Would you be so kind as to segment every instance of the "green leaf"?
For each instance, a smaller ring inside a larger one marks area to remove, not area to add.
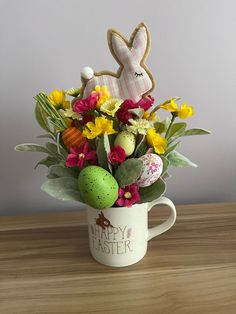
[[[183,132],[178,136],[184,137],[183,136],[201,135],[211,134],[212,133],[208,130],[207,130],[199,128],[194,128],[192,129],[187,130]]]
[[[166,119],[162,121],[162,125],[163,123],[165,128],[164,131],[166,131],[167,130],[171,122],[171,120],[168,116]]]
[[[58,149],[56,144],[49,142],[47,142],[46,145],[47,151],[48,149],[49,155],[50,155],[58,159],[59,160],[64,159],[64,155],[63,157],[62,155],[58,153]]]
[[[189,166],[196,167],[198,166],[189,160],[189,159],[178,152],[177,151],[173,151],[169,153],[168,157],[167,157],[169,161],[171,166],[178,167],[185,167]]]
[[[97,148],[98,164],[103,168],[109,171],[111,171],[111,166],[108,161],[108,154],[110,151],[109,138],[108,140],[107,138],[107,135],[104,134],[100,139],[98,144]],[[108,142],[107,144],[107,140],[109,141]]]
[[[82,200],[78,190],[78,180],[74,178],[70,177],[59,177],[61,178],[49,179],[41,186],[41,189],[51,196],[57,199],[62,200],[71,200],[78,201],[82,202]]]
[[[172,124],[172,125],[168,133],[168,135],[167,139],[171,138],[173,136],[178,136],[178,135],[183,133],[183,132],[186,128],[187,124],[184,122],[180,123],[176,123]]]
[[[54,134],[52,133],[45,133],[47,134],[43,134],[36,137],[39,138],[46,138],[54,140],[56,140],[56,138]]]
[[[55,159],[49,156],[45,158],[44,158],[39,161],[38,162],[34,168],[35,169],[40,165],[45,165],[43,166],[49,167],[56,164],[58,162],[56,161],[55,160]]]
[[[167,156],[171,151],[175,150],[175,148],[182,142],[178,141],[180,142],[173,143],[169,145],[168,146],[168,147],[164,155]]]
[[[165,156],[161,155],[160,157],[161,157],[163,164],[163,168],[161,176],[163,176],[166,172],[170,163],[169,161]]]
[[[35,108],[35,117],[40,127],[47,131],[51,130],[50,129],[48,125],[47,120],[45,113],[42,112],[41,108],[39,103],[37,101]]]
[[[128,185],[132,184],[137,181],[137,180],[140,176],[143,168],[143,163],[141,160],[133,158],[129,159],[128,159],[121,164],[117,169],[115,175],[115,177],[120,187],[124,187]]]
[[[20,144],[14,147],[15,151],[24,152],[40,152],[49,153],[48,149],[41,145],[36,144],[32,143],[23,143],[25,144]]]
[[[157,133],[161,134],[162,133],[166,131],[166,128],[165,123],[161,122],[156,122],[155,124],[154,122],[154,127]]]
[[[65,177],[70,177],[77,178],[78,176],[78,171],[75,170],[77,169],[72,168],[68,168],[62,165],[52,165],[49,169],[49,174],[48,172],[47,178],[52,179],[52,178]]]
[[[144,134],[141,140],[138,144],[136,148],[134,153],[134,157],[138,158],[146,154],[146,153],[148,149],[148,147],[146,143],[145,136]]]
[[[160,177],[156,182],[151,185],[147,187],[140,188],[139,190],[140,196],[141,198],[139,203],[143,203],[150,202],[161,197],[165,192],[166,190],[166,185],[164,181]]]

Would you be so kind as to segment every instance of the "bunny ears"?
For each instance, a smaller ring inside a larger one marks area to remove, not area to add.
[[[111,52],[113,56],[122,68],[127,61],[131,59],[130,56],[135,53],[135,56],[139,62],[146,66],[144,63],[148,55],[150,48],[150,35],[148,29],[144,23],[140,23],[135,29],[130,37],[129,41],[121,34],[117,31],[113,29],[109,29],[107,35],[108,44]]]

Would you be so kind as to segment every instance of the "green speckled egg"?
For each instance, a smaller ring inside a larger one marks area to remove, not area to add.
[[[131,155],[134,151],[135,149],[135,145],[136,139],[134,134],[130,132],[126,131],[121,131],[117,136],[114,143],[115,146],[120,146],[125,150],[126,156],[127,157]]]
[[[94,208],[100,209],[109,208],[114,204],[118,197],[118,184],[114,177],[107,171],[100,167],[96,166],[89,166],[84,168],[79,175],[78,182],[79,191],[82,198],[84,202]]]

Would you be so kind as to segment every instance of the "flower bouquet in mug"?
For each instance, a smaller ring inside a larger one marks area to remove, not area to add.
[[[46,133],[38,137],[48,139],[45,145],[31,144],[22,144],[15,147],[16,151],[29,151],[46,153],[46,157],[37,162],[36,169],[40,164],[48,167],[47,181],[40,187],[51,196],[61,200],[74,200],[85,204],[93,211],[88,214],[90,220],[97,223],[90,223],[91,238],[90,245],[96,253],[92,254],[98,260],[107,265],[122,266],[137,262],[145,253],[145,249],[140,252],[140,244],[146,235],[147,223],[141,222],[147,215],[147,211],[164,195],[170,167],[197,166],[178,151],[182,138],[188,136],[210,134],[207,130],[196,128],[188,128],[184,120],[191,117],[194,113],[194,108],[184,102],[180,102],[180,97],[173,97],[161,103],[156,102],[150,93],[154,88],[154,80],[145,62],[150,46],[150,34],[145,24],[141,23],[134,31],[128,40],[115,30],[108,30],[108,43],[111,52],[120,66],[116,74],[106,71],[96,73],[89,67],[85,67],[81,73],[82,87],[66,90],[55,90],[48,94],[42,92],[35,96],[36,105],[35,110],[36,121]],[[130,235],[140,231],[143,227],[143,235],[137,238],[139,243],[135,250],[135,244],[131,249]],[[145,241],[170,228],[176,218],[172,217],[172,221],[165,229],[152,231]],[[137,224],[128,227],[127,220],[131,220],[131,216],[125,217],[133,211],[132,221],[137,220]],[[167,111],[167,116],[163,121],[158,117],[159,111]],[[163,198],[162,203],[174,207],[170,200]],[[114,256],[112,262],[107,261],[105,254]],[[128,262],[126,256],[133,252]],[[111,230],[107,234],[103,234],[107,229]],[[122,256],[118,263],[117,255]],[[96,242],[100,235],[100,242]],[[143,216],[138,216],[143,211]],[[121,250],[121,241],[123,246]]]

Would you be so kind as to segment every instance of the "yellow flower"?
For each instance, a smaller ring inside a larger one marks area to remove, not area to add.
[[[59,109],[69,109],[70,107],[70,102],[66,100],[65,92],[63,91],[55,90],[49,94],[49,100],[54,107],[58,110]]]
[[[115,117],[114,116],[116,112],[119,108],[123,102],[123,100],[121,99],[117,99],[113,98],[104,102],[100,107],[100,111],[101,111],[113,117]]]
[[[194,110],[192,106],[188,106],[186,103],[182,104],[180,108],[178,110],[178,107],[175,101],[173,100],[171,100],[171,102],[164,105],[161,105],[160,108],[167,110],[173,114],[174,114],[180,118],[184,119],[190,117],[194,114]]]
[[[110,94],[106,86],[101,86],[97,85],[96,87],[95,85],[95,90],[92,92],[95,92],[99,94],[99,98],[97,102],[97,109],[100,109],[100,106],[109,99],[110,99]]]
[[[164,154],[167,148],[167,142],[165,138],[161,137],[162,136],[158,133],[156,133],[155,129],[149,129],[147,132],[146,139],[149,146],[153,147],[155,152],[158,154]]]
[[[185,102],[183,105],[182,104],[178,112],[178,117],[182,118],[182,119],[190,117],[194,114],[194,110],[192,106],[188,106]]]
[[[92,139],[105,133],[109,134],[107,135],[113,134],[118,132],[113,129],[113,121],[111,120],[109,120],[103,117],[96,117],[95,119],[95,123],[93,122],[88,122],[86,125],[86,127],[83,132],[83,136],[89,139]]]
[[[150,121],[154,121],[158,119],[157,118],[156,112],[154,112],[150,115],[151,114],[147,111],[144,111],[143,118]]]
[[[131,125],[127,126],[127,131],[128,131],[136,135],[137,133],[142,134],[146,134],[148,129],[150,128],[150,124],[147,120],[143,119],[139,119],[133,120],[135,119],[129,119],[129,123],[130,121]]]

